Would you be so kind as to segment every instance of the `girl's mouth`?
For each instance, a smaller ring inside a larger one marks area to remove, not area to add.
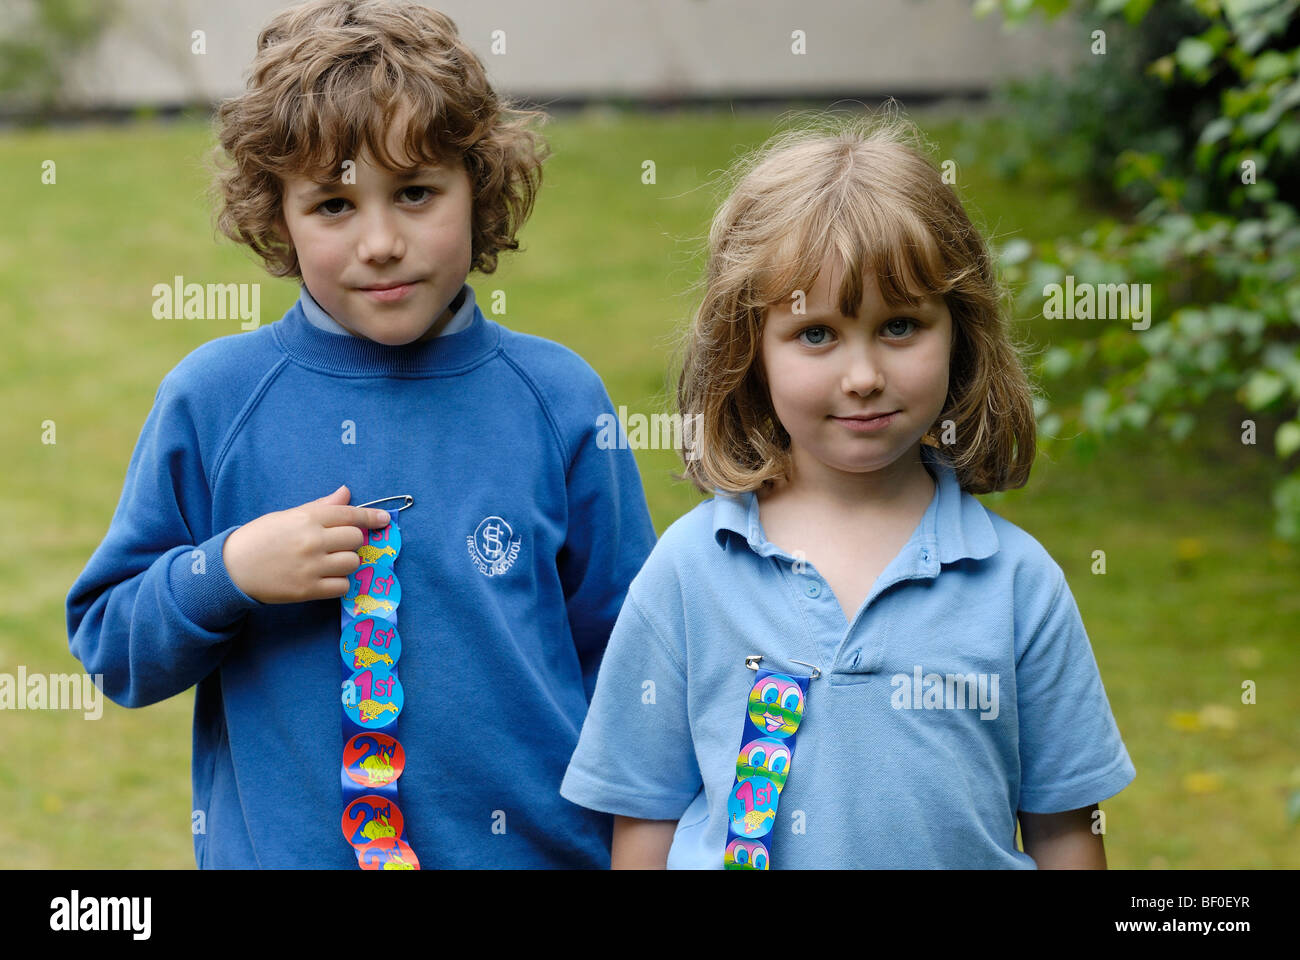
[[[869,419],[831,417],[834,421],[855,432],[866,433],[882,430],[892,422],[898,411],[889,414]]]

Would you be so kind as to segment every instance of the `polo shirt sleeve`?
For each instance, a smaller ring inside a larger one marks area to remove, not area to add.
[[[686,678],[680,638],[676,645],[662,633],[667,626],[646,612],[662,608],[638,602],[635,580],[616,621],[597,680],[594,696],[576,748],[560,788],[561,796],[590,809],[639,819],[678,820],[703,786],[689,727]]]
[[[1090,806],[1119,792],[1135,778],[1135,770],[1118,730],[1076,602],[1058,567],[1055,595],[1048,611],[1017,660],[1016,681],[1021,777],[1018,809],[1029,813],[1056,813]]]

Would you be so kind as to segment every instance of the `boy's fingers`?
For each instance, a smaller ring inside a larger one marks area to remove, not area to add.
[[[319,516],[324,527],[345,526],[354,526],[364,528],[381,528],[391,523],[391,518],[387,511],[371,508],[338,505],[321,508]]]
[[[345,484],[329,494],[308,503],[313,504],[329,504],[336,503],[346,505],[351,496],[346,486]]]
[[[361,566],[360,556],[353,551],[345,551],[332,552],[324,558],[319,569],[319,576],[324,577],[340,577],[347,578]]]
[[[347,594],[351,586],[350,580],[346,578],[321,578],[318,588],[321,595],[320,599],[342,597]]]
[[[343,553],[354,553],[367,542],[367,533],[353,524],[324,528],[324,545],[326,554]]]

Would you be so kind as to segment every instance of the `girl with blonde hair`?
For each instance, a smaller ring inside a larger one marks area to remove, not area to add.
[[[1095,804],[1125,787],[1136,774],[1115,723],[1080,615],[1060,567],[1031,535],[983,507],[973,494],[1024,486],[1036,451],[1033,394],[1003,315],[1004,296],[984,241],[907,122],[891,117],[821,122],[781,134],[733,169],[734,188],[712,221],[703,301],[687,335],[677,394],[683,419],[700,425],[682,451],[687,479],[713,496],[668,527],[630,588],[601,667],[593,702],[560,792],[577,804],[615,814],[614,867],[1105,867]]]

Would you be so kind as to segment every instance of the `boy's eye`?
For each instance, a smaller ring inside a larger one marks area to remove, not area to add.
[[[329,216],[335,216],[341,213],[342,209],[330,208],[334,204],[347,204],[345,199],[336,197],[326,200],[317,206],[316,212],[324,212]]]
[[[409,186],[402,189],[399,194],[404,195],[411,191],[420,191],[430,196],[434,195],[434,191],[429,188],[422,186]],[[414,198],[406,197],[412,202],[419,202],[426,198],[421,196]]]
[[[436,193],[433,189],[419,185],[405,187],[398,191],[397,196],[409,203],[420,204]],[[327,217],[335,217],[343,213],[349,201],[341,197],[334,197],[322,202],[316,207],[314,212],[322,213]],[[415,196],[410,195],[412,191],[416,191]]]

